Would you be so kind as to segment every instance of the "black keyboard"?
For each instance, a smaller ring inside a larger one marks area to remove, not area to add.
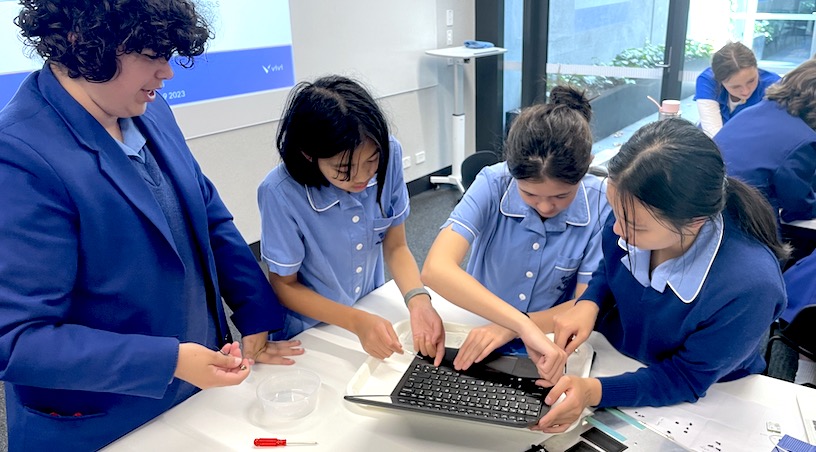
[[[542,402],[550,389],[534,385],[535,379],[517,377],[491,369],[483,365],[475,364],[462,373],[453,369],[452,360],[456,353],[457,349],[446,349],[446,356],[439,368],[433,366],[433,359],[417,355],[391,394],[392,403],[406,409],[434,414],[515,427],[527,427],[536,423],[550,408]]]

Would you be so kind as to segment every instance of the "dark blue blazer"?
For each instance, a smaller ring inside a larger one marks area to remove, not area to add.
[[[211,182],[203,175],[186,144],[168,105],[160,96],[135,121],[174,184],[192,236],[200,252],[208,298],[192,309],[184,301],[184,268],[164,214],[152,194],[120,147],[93,117],[65,91],[47,66],[29,76],[0,116],[0,242],[0,378],[5,382],[10,450],[90,450],[100,448],[173,406],[195,391],[190,385],[174,378],[179,342],[185,341],[185,325],[191,316],[211,315],[218,334],[207,346],[216,346],[230,340],[222,299],[234,310],[233,321],[244,335],[281,328],[283,310]]]
[[[727,173],[744,181],[760,190],[768,199],[777,212],[781,208],[781,219],[787,221],[816,218],[816,195],[813,188],[814,176],[816,172],[816,133],[801,118],[791,115],[774,101],[764,100],[758,104],[745,110],[730,120],[714,138],[722,153],[726,164]]]

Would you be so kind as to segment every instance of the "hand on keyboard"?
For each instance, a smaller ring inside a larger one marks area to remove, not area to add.
[[[395,389],[391,396],[395,404],[409,410],[476,421],[516,427],[532,427],[547,409],[543,402],[547,390],[535,385],[534,380],[520,378],[494,371],[477,364],[468,371],[459,372],[452,368],[452,358],[456,353],[456,349],[446,349],[445,358],[439,367],[433,366],[427,357],[417,356]]]
[[[409,306],[410,319],[414,350],[425,356],[434,358],[434,365],[438,366],[441,362],[444,355],[445,333],[443,323],[440,317],[429,301],[418,300],[419,296],[414,298]]]
[[[490,353],[514,339],[517,335],[513,331],[495,324],[491,324],[480,327],[473,328],[468,334],[464,342],[460,347],[453,364],[456,370],[466,370],[475,362],[480,362],[486,358]]]

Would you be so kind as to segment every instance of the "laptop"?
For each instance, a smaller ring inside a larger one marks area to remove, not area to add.
[[[496,351],[480,363],[475,363],[465,371],[456,371],[452,365],[458,349],[446,347],[444,359],[439,367],[433,367],[433,359],[417,353],[391,393],[374,395],[358,394],[344,396],[345,400],[360,404],[403,410],[517,428],[529,428],[548,412],[549,408],[543,401],[550,389],[534,385],[539,376],[534,363],[524,355]]]

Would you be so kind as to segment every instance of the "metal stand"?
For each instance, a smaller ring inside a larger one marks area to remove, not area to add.
[[[462,181],[461,169],[465,154],[465,139],[466,133],[465,126],[466,122],[463,98],[464,88],[463,84],[464,72],[464,65],[469,63],[472,58],[495,55],[505,53],[506,49],[496,47],[487,49],[469,49],[462,47],[446,48],[426,51],[426,54],[453,59],[454,77],[454,106],[451,121],[451,136],[452,174],[448,176],[431,176],[430,182],[434,184],[447,184],[454,185],[463,194],[465,190]]]
[[[450,184],[456,186],[462,194],[465,190],[462,184],[461,166],[464,159],[465,149],[465,116],[463,102],[463,65],[468,63],[469,59],[457,60],[454,63],[454,109],[451,117],[452,151],[452,174],[448,176],[432,176],[430,179],[431,183],[438,184]]]

